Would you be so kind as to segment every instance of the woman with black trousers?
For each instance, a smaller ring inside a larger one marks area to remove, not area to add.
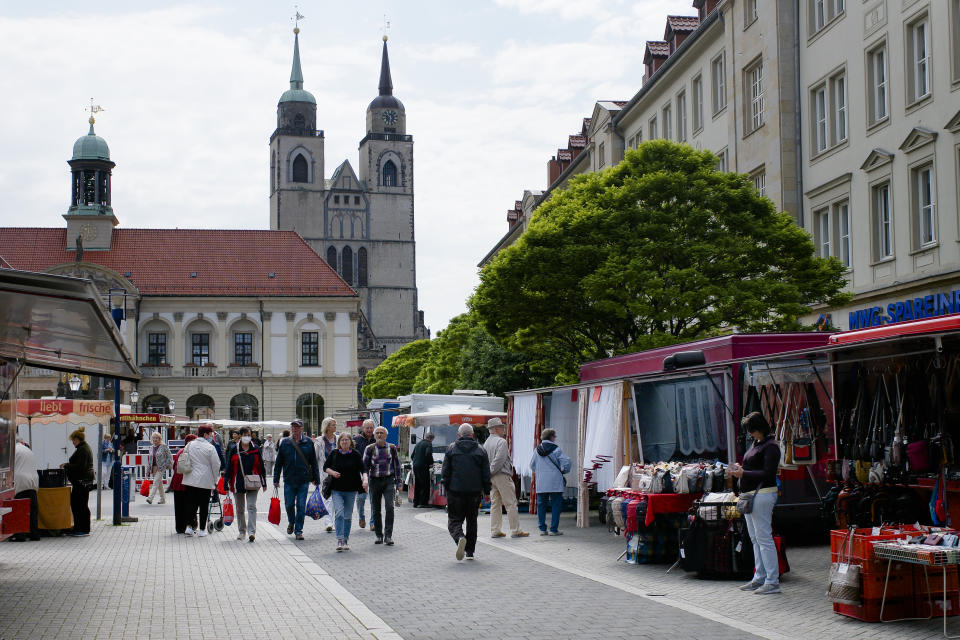
[[[755,560],[755,572],[752,580],[740,588],[745,591],[752,591],[757,595],[777,594],[781,593],[779,582],[779,560],[772,534],[772,514],[778,498],[777,475],[781,455],[779,445],[771,434],[771,426],[760,412],[753,412],[743,418],[742,426],[755,441],[744,456],[742,466],[735,463],[730,466],[730,475],[740,479],[740,494],[755,493],[752,512],[744,515],[749,535],[753,544]]]
[[[95,480],[92,451],[85,441],[84,431],[81,427],[70,434],[70,439],[75,447],[74,452],[67,463],[62,463],[61,467],[65,469],[67,477],[71,484],[71,492],[70,501],[74,524],[71,535],[78,537],[90,536],[91,516],[88,504],[90,489]]]

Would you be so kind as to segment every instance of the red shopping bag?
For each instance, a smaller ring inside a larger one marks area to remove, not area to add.
[[[144,480],[141,484],[139,494],[145,497],[149,497],[151,486],[151,480]]]
[[[234,504],[231,497],[227,496],[223,502],[222,516],[223,524],[226,526],[230,526],[234,519]]]
[[[224,476],[221,476],[218,481],[216,489],[220,495],[226,495],[227,493]]]
[[[275,487],[273,497],[271,498],[268,513],[268,522],[275,525],[279,525],[281,521],[281,507],[277,489]]]

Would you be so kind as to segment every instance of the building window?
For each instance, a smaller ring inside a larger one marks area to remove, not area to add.
[[[672,118],[671,107],[668,105],[662,108],[662,137],[665,139],[671,139],[672,135]]]
[[[830,220],[830,211],[828,207],[815,212],[816,236],[817,251],[820,258],[827,258],[831,256],[831,250],[830,237],[831,233]]]
[[[848,268],[852,266],[851,255],[850,225],[849,210],[849,202],[845,201],[834,205],[834,217],[838,226],[838,257],[844,265]]]
[[[930,94],[930,37],[927,17],[925,16],[907,26],[908,86],[909,102],[916,102]]]
[[[293,162],[292,177],[292,182],[304,183],[308,183],[308,166],[306,160],[302,154],[297,154]]]
[[[814,148],[818,154],[828,148],[827,129],[826,94],[826,88],[822,86],[814,90],[812,110],[814,121]]]
[[[597,165],[598,169],[602,168],[606,165],[605,154],[605,142],[600,142],[598,146],[598,152]]]
[[[918,248],[922,248],[936,243],[935,224],[935,203],[933,177],[933,166],[928,164],[912,170],[912,184],[915,219],[915,229]]]
[[[745,0],[744,5],[744,21],[745,27],[748,26],[758,19],[758,0]]]
[[[353,275],[353,250],[348,246],[343,248],[341,258],[341,275],[346,282],[352,286],[354,284]]]
[[[204,366],[210,363],[210,333],[194,333],[191,337],[191,363],[198,366]]]
[[[657,119],[658,118],[654,117],[649,120],[648,127],[649,134],[648,138],[651,140],[658,139],[658,134]]]
[[[383,186],[397,186],[397,170],[395,165],[392,160],[388,160],[383,166],[382,175],[382,182]]]
[[[720,172],[728,172],[728,151],[726,147],[724,149],[716,153],[717,159],[716,170]]]
[[[868,53],[868,68],[867,73],[868,85],[868,123],[872,125],[884,120],[888,115],[887,76],[887,66],[886,45],[874,49]]]
[[[713,113],[718,114],[726,105],[725,70],[724,57],[722,53],[711,61],[711,67],[712,99]]]
[[[334,194],[333,199],[334,204],[339,204],[340,202],[340,197],[339,195],[335,195]]]
[[[751,179],[756,190],[761,197],[766,197],[766,180],[765,169],[761,168],[751,174]]]
[[[811,97],[811,108],[813,120],[812,141],[815,154],[820,153],[846,140],[848,135],[848,120],[845,71],[836,74],[812,90]]]
[[[148,333],[148,364],[152,366],[157,366],[167,364],[167,337],[166,333]]]
[[[811,33],[815,33],[819,31],[826,25],[843,13],[845,9],[845,0],[809,0],[810,4],[810,16]]]
[[[892,214],[889,182],[885,182],[872,187],[872,200],[874,228],[874,241],[875,259],[880,260],[893,256],[893,241]]]
[[[337,251],[335,247],[331,246],[327,248],[326,256],[326,260],[329,266],[335,271],[337,271]]]
[[[357,250],[357,266],[358,286],[363,287],[368,286],[368,257],[366,248],[362,247]]]
[[[319,366],[319,333],[315,331],[306,331],[301,334],[301,366]]]
[[[834,144],[838,144],[847,139],[847,103],[845,74],[840,73],[831,78],[831,100],[834,122],[833,130]]]
[[[747,123],[745,128],[747,132],[752,132],[759,128],[764,122],[764,97],[763,74],[763,64],[761,59],[745,70],[745,76],[749,101]]]
[[[685,92],[682,92],[677,95],[676,101],[677,119],[677,140],[681,142],[685,142],[687,138],[687,125],[686,102],[686,96]]]
[[[693,131],[697,133],[703,126],[703,97],[702,76],[698,75],[693,79],[691,87],[692,103],[692,109]]]
[[[960,0],[951,0],[949,9],[950,33],[952,57],[952,74],[953,82],[960,82]]]
[[[244,366],[250,365],[253,361],[252,357],[253,353],[253,335],[249,332],[238,332],[234,334],[234,362],[239,365]]]
[[[360,203],[360,196],[354,196],[354,205],[359,205]]]

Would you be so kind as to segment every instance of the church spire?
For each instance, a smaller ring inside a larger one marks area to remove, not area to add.
[[[388,37],[384,34],[383,38],[382,62],[379,83],[379,96],[392,96],[393,85],[390,70],[387,43]]]
[[[298,27],[295,27],[294,32],[295,36],[294,49],[292,68],[290,79],[290,89],[303,89],[303,80],[300,59],[298,35],[300,31]]]

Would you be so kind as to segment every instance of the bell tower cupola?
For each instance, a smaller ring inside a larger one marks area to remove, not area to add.
[[[368,106],[366,117],[367,133],[382,134],[397,134],[404,135],[406,131],[406,125],[405,108],[401,101],[393,95],[393,86],[390,68],[387,43],[388,38],[385,34],[383,38],[382,57],[379,84],[379,94]]]
[[[283,93],[278,103],[277,114],[277,133],[292,135],[316,135],[316,116],[317,105],[314,96],[303,88],[304,82],[301,67],[299,45],[299,27],[295,27],[294,32],[295,36],[292,68],[290,78],[290,88]]]
[[[76,249],[78,237],[86,250],[109,249],[113,228],[118,222],[111,205],[112,173],[115,163],[110,160],[109,148],[105,140],[96,134],[94,128],[94,113],[101,111],[99,107],[91,106],[88,134],[77,139],[74,144],[72,157],[68,162],[71,169],[71,198],[70,207],[64,217],[67,222],[67,249]]]

